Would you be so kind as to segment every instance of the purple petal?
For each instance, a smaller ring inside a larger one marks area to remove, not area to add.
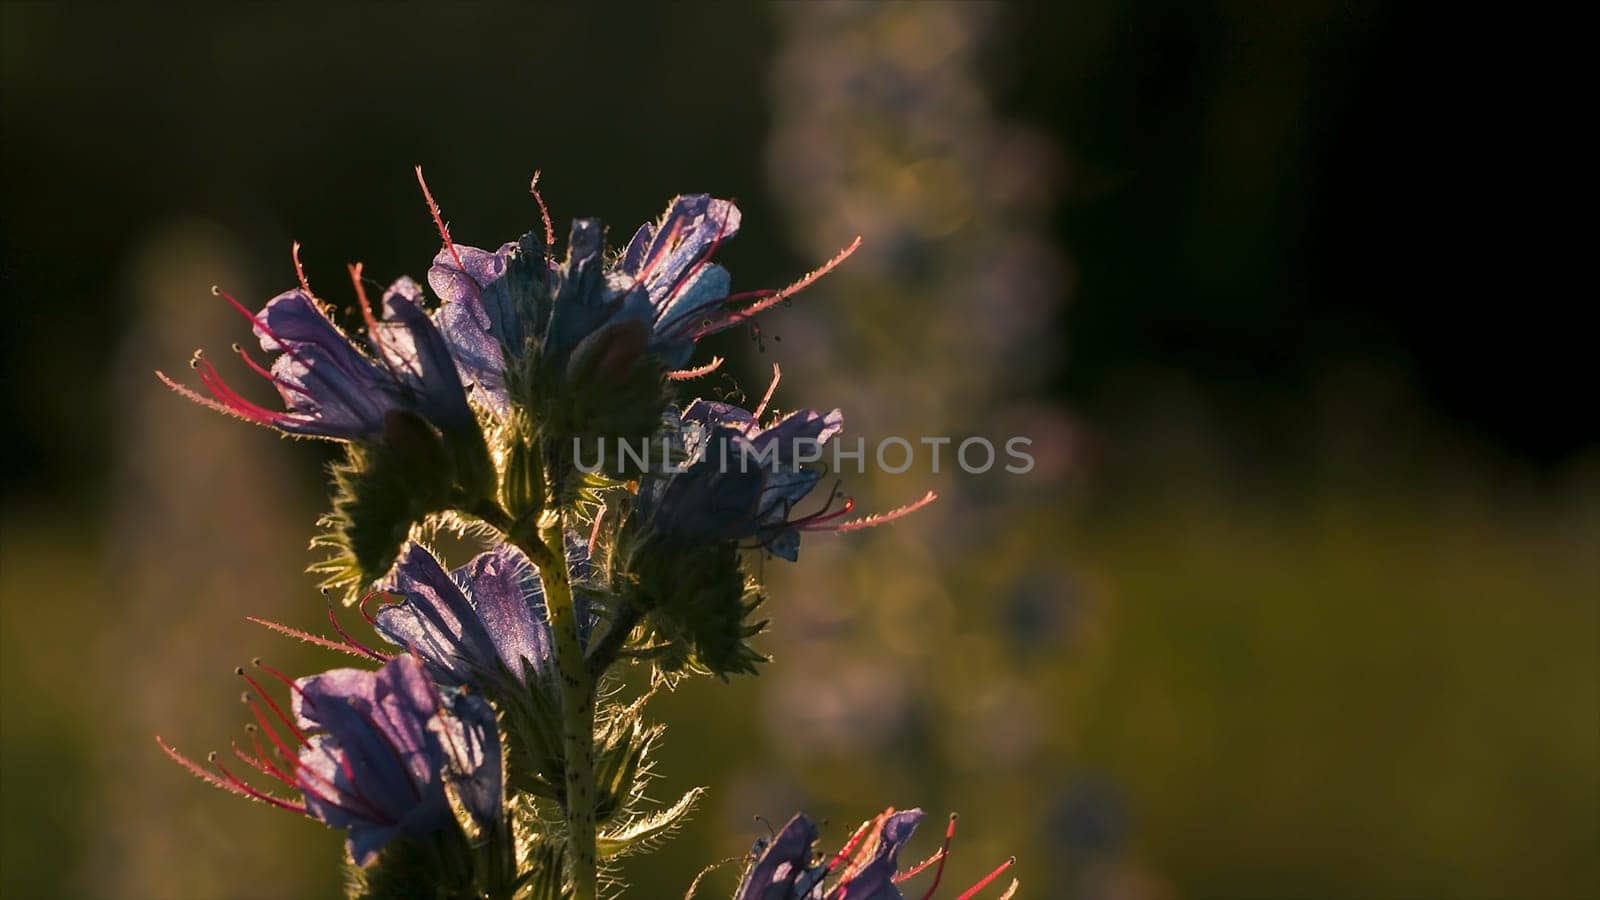
[[[480,826],[491,827],[503,813],[501,749],[496,716],[493,707],[479,695],[463,692],[452,695],[449,701],[453,718],[445,719],[441,725],[449,730],[444,743],[453,757],[450,768],[454,784],[463,804]]]
[[[269,367],[275,384],[288,410],[307,418],[308,423],[289,422],[279,427],[299,433],[349,439],[371,437],[381,431],[386,413],[403,405],[397,393],[377,366],[357,350],[309,296],[296,289],[273,297],[258,314],[255,330],[264,351],[280,354]]]
[[[510,413],[510,401],[504,383],[504,353],[499,341],[480,325],[466,304],[450,303],[442,306],[434,314],[436,324],[448,346],[462,382],[471,388],[478,400],[502,418]]]
[[[515,321],[516,311],[508,308],[503,293],[488,289],[506,275],[510,255],[519,245],[509,241],[493,253],[471,246],[455,245],[462,261],[459,266],[449,248],[440,249],[428,274],[429,284],[443,302],[436,315],[438,326],[459,369],[461,379],[472,386],[482,402],[502,417],[509,412],[509,402],[504,390],[505,344],[511,336],[510,325]]]
[[[877,832],[868,839],[869,843],[859,851],[855,859],[840,876],[840,882],[828,895],[828,900],[899,900],[902,896],[892,881],[898,870],[898,854],[914,832],[924,815],[919,808],[893,814],[884,818]]]
[[[527,665],[541,672],[548,666],[552,651],[544,609],[542,587],[535,568],[519,550],[508,545],[502,545],[496,549],[477,556],[457,573],[458,583],[462,583],[500,658],[516,678],[524,680]]]
[[[809,409],[801,409],[792,413],[757,436],[752,437],[752,442],[763,452],[774,442],[778,444],[780,458],[786,460],[793,458],[802,442],[814,442],[818,445],[824,444],[843,430],[842,410],[836,409],[823,413]]]
[[[492,321],[483,303],[482,290],[505,274],[508,255],[518,245],[509,241],[493,253],[478,248],[460,244],[454,245],[461,258],[461,266],[457,265],[455,257],[447,247],[438,252],[428,274],[428,283],[444,303],[461,303],[469,309],[485,332],[489,329]]]
[[[476,422],[470,409],[448,345],[432,321],[419,305],[422,295],[421,287],[409,278],[401,278],[387,291],[382,300],[382,318],[371,338],[374,347],[393,377],[408,388],[419,411],[437,426],[448,432],[476,429]]]
[[[434,556],[419,544],[410,543],[395,567],[386,588],[404,595],[404,601],[381,608],[375,616],[377,631],[392,644],[414,650],[428,663],[434,675],[446,684],[458,685],[478,682],[481,673],[493,671],[499,659],[498,649],[458,582],[447,573]]]
[[[808,874],[813,850],[820,830],[804,814],[796,814],[765,847],[745,872],[733,900],[792,900],[806,895],[796,893],[797,883],[803,874]],[[810,884],[802,881],[802,890]]]
[[[737,235],[742,216],[734,204],[702,194],[680,196],[671,203],[656,229],[636,272],[646,284],[658,312],[664,312],[670,299],[676,296],[683,286],[681,282],[695,264],[701,261],[715,245]]]
[[[703,317],[720,305],[720,301],[728,297],[731,290],[731,277],[727,270],[718,265],[708,264],[692,275],[687,277],[684,283],[672,296],[665,298],[660,307],[657,322],[657,332],[663,334],[673,334],[683,324]]]
[[[304,729],[318,732],[299,753],[302,766],[314,775],[300,777],[308,813],[332,826],[349,829],[349,847],[353,860],[365,865],[396,832],[420,836],[447,826],[451,818],[443,787],[444,753],[437,736],[430,728],[439,711],[435,690],[415,658],[400,655],[376,671],[341,669],[298,680],[293,702],[296,716]]]
[[[626,275],[635,276],[647,250],[655,232],[654,223],[645,223],[637,230],[624,251],[619,262],[619,270]]]
[[[734,428],[747,435],[759,434],[760,429],[756,420],[751,413],[735,405],[723,402],[700,399],[690,404],[682,414],[682,419],[708,428],[722,426]]]

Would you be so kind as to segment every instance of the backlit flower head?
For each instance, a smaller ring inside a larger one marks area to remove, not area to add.
[[[359,264],[349,269],[367,326],[368,351],[364,351],[331,321],[302,278],[301,286],[277,295],[255,314],[226,292],[216,292],[250,322],[263,352],[276,355],[266,366],[255,361],[243,347],[234,346],[244,364],[275,387],[286,408],[281,412],[256,404],[236,392],[209,360],[197,352],[193,364],[209,397],[158,374],[169,386],[204,406],[294,435],[367,442],[378,441],[391,414],[403,411],[416,413],[447,434],[471,431],[477,427],[447,345],[421,306],[422,289],[408,277],[397,280],[382,295],[378,316],[368,302]]]
[[[642,479],[634,515],[641,533],[676,546],[730,540],[750,548],[759,548],[793,562],[797,557],[801,533],[815,531],[850,531],[898,519],[937,499],[931,491],[916,502],[879,515],[849,519],[855,502],[834,492],[814,511],[803,513],[797,508],[821,480],[822,448],[843,430],[842,412],[799,409],[765,425],[761,424],[765,401],[753,412],[723,402],[696,400],[683,411],[680,421],[689,432],[685,448],[696,458],[682,471],[661,473]]]
[[[751,320],[758,313],[790,298],[842,262],[859,246],[859,237],[826,264],[786,288],[732,293],[729,272],[710,260],[720,245],[738,233],[742,217],[735,203],[701,194],[675,197],[659,220],[641,226],[618,256],[607,256],[603,222],[585,217],[572,221],[565,259],[558,263],[553,254],[554,233],[546,211],[544,239],[532,233],[492,252],[454,242],[424,182],[423,189],[444,243],[429,273],[429,283],[445,302],[436,316],[462,374],[486,406],[503,415],[511,407],[505,377],[530,347],[537,347],[545,365],[560,371],[570,357],[582,357],[582,346],[602,341],[609,347],[626,346],[653,355],[673,379],[705,374],[720,365],[720,359],[698,369],[682,370],[700,339]]]
[[[221,789],[311,817],[347,832],[351,860],[366,866],[394,837],[424,838],[456,825],[445,788],[453,785],[462,804],[479,824],[490,824],[502,815],[499,740],[492,713],[479,697],[444,699],[415,657],[400,654],[376,670],[338,669],[293,681],[257,660],[258,667],[291,687],[291,712],[286,712],[251,674],[238,670],[253,690],[244,697],[256,721],[248,727],[250,749],[233,744],[234,756],[261,775],[291,788],[299,795],[286,797],[260,788],[238,777],[211,754],[209,770],[161,742],[168,755],[200,778]]]

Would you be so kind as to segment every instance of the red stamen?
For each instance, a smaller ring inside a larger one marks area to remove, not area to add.
[[[235,308],[239,313],[255,325],[262,325],[259,317],[240,302],[218,286],[214,285],[211,290],[214,295],[222,298]]]
[[[388,370],[391,377],[399,378],[389,353],[384,352],[383,330],[373,312],[362,279],[363,263],[351,263],[348,267],[357,297],[358,305],[365,321],[370,342],[377,351],[378,361]]]
[[[327,778],[297,762],[297,773],[306,773],[322,782],[335,794],[361,804],[369,812],[357,814],[376,819],[392,820],[386,816],[361,792],[352,766],[347,756],[342,754],[332,754],[324,748],[321,752],[332,757],[341,768],[350,786],[351,792],[345,792]],[[253,661],[255,665],[286,684],[308,704],[314,705],[308,696],[287,676],[257,659]],[[318,798],[341,809],[350,810],[332,798],[319,793]],[[280,741],[276,740],[274,731],[266,725],[270,737],[274,739],[282,752],[289,753]],[[302,738],[303,742],[309,747],[315,746]],[[367,715],[368,725],[375,725]],[[301,783],[302,789],[309,789],[305,784]]]
[[[715,302],[722,304],[730,304],[742,302],[753,299],[760,299],[772,296],[779,292],[775,289],[757,289],[738,293],[734,293]]]
[[[270,371],[263,367],[253,359],[242,345],[236,343],[232,345],[232,349],[251,370],[262,377],[277,383],[277,380]]]
[[[891,880],[895,883],[899,883],[914,877],[936,863],[941,863],[946,854],[945,849],[941,849],[928,858],[910,868],[896,874]],[[927,900],[933,891],[931,889],[921,900]],[[936,873],[935,885],[936,885],[939,873]]]
[[[233,792],[297,813],[305,813],[304,804],[286,800],[264,792],[248,784],[235,776],[219,762],[216,761],[216,753],[208,754],[208,760],[232,788]]]
[[[653,236],[651,255],[641,263],[640,269],[635,276],[635,283],[643,283],[654,268],[666,255],[671,246],[677,242],[677,238],[683,227],[683,221],[679,219],[673,222],[671,233],[659,233]]]
[[[268,409],[244,398],[227,385],[212,363],[197,354],[193,364],[198,372],[202,383],[217,401],[231,410],[233,414],[259,424],[272,425],[285,416],[281,413],[275,413]]]
[[[724,330],[752,317],[803,290],[834,269],[857,250],[863,241],[858,235],[851,243],[827,262],[787,287],[772,293],[753,305],[728,313],[724,317],[702,324],[698,330],[691,334],[691,339],[697,341],[710,334]]]
[[[828,513],[826,506],[822,511],[809,516],[789,522],[788,525],[803,531],[812,531],[835,530],[829,523],[851,513],[855,507],[854,498],[846,497],[842,508]],[[828,503],[831,507],[832,497]]]
[[[351,646],[332,641],[323,637],[268,620],[246,616],[247,620],[287,636],[327,649],[345,653],[354,656],[367,656]]]
[[[923,895],[921,900],[930,900],[941,881],[943,873],[956,827],[957,815],[952,813],[949,817],[945,838],[940,849],[933,857],[897,876],[893,881],[897,882],[912,877],[927,868],[927,866],[937,860],[938,866],[933,880],[928,889]]]
[[[956,900],[968,900],[981,890],[986,887],[1014,864],[1017,859],[1013,856],[1007,860],[966,891],[957,897]],[[1014,892],[1014,885],[1008,895]]]
[[[251,312],[238,301],[217,286],[212,286],[213,294],[222,297],[234,307],[238,312],[249,320],[254,328],[258,328],[279,345],[282,352],[286,353],[309,368],[311,364],[295,350],[293,345],[276,334],[266,323],[264,318]],[[328,325],[337,333],[339,329],[329,320]],[[316,307],[315,301],[312,306]]]
[[[280,388],[297,393],[315,403],[317,398],[308,390],[287,380],[280,378],[254,360],[242,345],[235,343],[232,349],[251,370]]]
[[[331,599],[328,600],[328,619],[335,630],[351,647],[373,659],[381,662],[387,661],[390,657],[371,649],[350,635],[342,626],[337,619]]]
[[[363,263],[356,262],[347,266],[357,297],[358,304],[368,329],[369,335],[375,343],[379,340],[379,329],[362,282]]]
[[[242,701],[251,709],[260,729],[266,733],[270,741],[277,749],[282,757],[286,760],[297,758],[294,749],[285,744],[258,705],[246,694],[242,694]]]
[[[345,754],[334,754],[324,746],[307,744],[308,748],[316,749],[325,756],[332,757],[340,767],[353,793],[348,794],[334,782],[300,762],[297,755],[289,755],[281,743],[277,742],[269,727],[269,737],[273,737],[280,750],[294,761],[297,776],[305,775],[319,782],[336,796],[342,797],[346,796],[370,810],[375,810],[374,806],[360,791],[356,781],[353,768]],[[319,792],[317,796],[323,800],[342,809],[346,808],[331,797]],[[309,786],[301,781],[300,785],[303,790],[310,790]]]
[[[276,715],[290,730],[302,744],[308,743],[305,734],[298,728],[290,717],[286,715],[278,704],[264,690],[259,683],[242,668],[238,666],[236,673],[245,679],[266,704],[271,708]],[[264,669],[259,660],[255,660],[255,664]],[[274,670],[267,670],[277,674]]]
[[[293,263],[299,285],[302,291],[309,297],[314,297],[309,285],[301,262],[300,255],[301,244],[297,241],[293,241],[291,250]]]
[[[871,819],[863,822],[858,828],[840,851],[832,859],[825,868],[824,872],[830,872],[842,862],[849,858],[869,829],[878,819]],[[891,814],[893,807],[883,815]]]
[[[466,268],[451,238],[448,227],[442,218],[439,207],[431,194],[423,175],[422,168],[419,164],[415,169],[418,182],[424,194],[431,215],[445,245],[451,254],[460,270],[465,274]]]
[[[158,734],[156,738],[158,744],[167,756],[192,774],[208,784],[224,791],[242,796],[249,796],[207,770],[166,744]]]
[[[768,404],[773,396],[781,378],[781,370],[778,364],[774,362],[773,367],[773,376],[768,388],[759,405],[753,413],[753,418],[758,422],[766,409]]]
[[[666,376],[668,380],[678,381],[694,379],[712,373],[722,366],[725,361],[722,357],[716,356],[707,364],[700,367],[670,372]]]
[[[252,660],[253,665],[267,673],[287,686],[293,692],[301,697],[303,701],[309,704],[313,702],[304,693],[295,681],[280,671],[263,663],[259,658]]]
[[[530,190],[540,210],[545,236],[546,258],[550,256],[553,251],[555,238],[552,220],[547,205],[538,188],[541,172],[537,169],[532,177],[530,184]]]
[[[878,525],[904,517],[934,502],[938,497],[935,491],[929,490],[922,498],[914,502],[886,512],[872,515],[834,526],[830,530],[837,532],[853,531]]]
[[[377,623],[374,617],[367,609],[368,604],[374,597],[378,596],[383,592],[373,591],[366,594],[359,602],[358,607],[361,614],[370,625],[376,628]]]
[[[265,425],[272,425],[271,421],[261,419],[253,416],[249,416],[210,397],[206,397],[191,389],[178,383],[158,370],[155,374],[168,387],[193,402],[212,410],[256,424]]]
[[[263,748],[257,735],[260,729],[256,726],[247,724],[246,729],[250,733],[252,745],[255,749],[259,758],[264,762],[269,762],[269,755]],[[297,754],[284,755],[279,751],[285,763],[291,771],[297,770],[301,764]]]
[[[342,792],[336,784],[303,764],[297,771],[303,778],[295,784],[303,792],[315,797],[319,801],[351,815],[386,824],[392,824],[396,821],[393,816],[377,808],[363,794]],[[303,780],[304,776],[314,777],[324,788],[320,788]],[[341,757],[339,761],[343,766],[348,779],[350,771],[347,761]]]
[[[255,744],[260,756],[253,756],[241,749],[236,742],[231,742],[231,748],[238,759],[261,773],[290,786],[298,786],[293,778],[289,776],[272,764],[266,754],[260,751],[259,742]]]
[[[322,802],[351,814],[369,818],[389,818],[373,807],[364,797],[347,795],[334,783],[313,770],[303,766],[295,756],[286,757],[296,772],[292,777],[272,764],[259,742],[252,736],[253,745],[260,759],[252,759],[234,744],[234,750],[240,759],[258,770],[318,799]],[[328,791],[339,797],[345,797],[361,805],[365,811],[353,809],[328,795]],[[306,783],[302,778],[309,776],[321,784],[321,788]]]

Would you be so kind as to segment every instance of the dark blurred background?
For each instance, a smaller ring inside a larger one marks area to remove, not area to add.
[[[949,880],[969,882],[1013,852],[1027,897],[1585,897],[1600,891],[1600,502],[1590,344],[1541,269],[1540,224],[1522,204],[1550,184],[1544,129],[1511,76],[1517,30],[1390,4],[1089,1],[1070,4],[807,5],[190,7],[0,4],[3,67],[4,511],[0,652],[0,891],[8,896],[281,897],[336,895],[340,840],[318,826],[209,792],[159,756],[152,733],[201,753],[238,732],[232,666],[260,653],[302,670],[338,663],[243,623],[248,612],[314,628],[321,603],[301,566],[328,453],[213,417],[163,390],[151,370],[181,373],[196,345],[218,357],[247,333],[207,288],[259,301],[292,284],[289,242],[301,240],[312,285],[341,298],[344,263],[360,259],[372,276],[422,275],[438,243],[410,170],[421,162],[459,242],[495,247],[538,221],[526,184],[535,169],[557,219],[601,215],[618,242],[680,191],[738,199],[746,226],[721,256],[742,287],[780,285],[862,233],[863,252],[801,299],[715,347],[734,363],[700,391],[759,394],[772,361],[785,367],[780,404],[844,407],[853,435],[1031,435],[1040,466],[1026,478],[928,471],[856,479],[862,501],[885,509],[935,485],[943,500],[894,530],[808,541],[799,565],[774,572],[772,663],[761,679],[687,684],[655,704],[669,732],[660,795],[709,784],[710,799],[662,853],[623,864],[635,897],[678,896],[705,862],[730,857],[800,805],[831,818],[830,841],[885,803],[964,815]]]

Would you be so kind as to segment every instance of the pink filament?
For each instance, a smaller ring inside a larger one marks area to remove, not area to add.
[[[417,165],[415,170],[418,182],[423,192],[431,215],[445,245],[451,254],[460,270],[466,275],[466,268],[451,238],[448,227],[443,219],[438,205],[433,198],[424,178],[421,165]]]

